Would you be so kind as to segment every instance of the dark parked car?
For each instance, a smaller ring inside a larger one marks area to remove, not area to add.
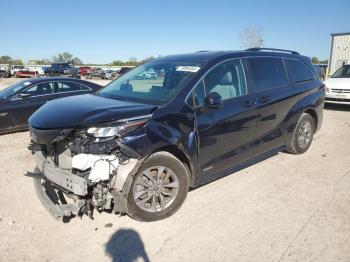
[[[84,94],[95,92],[102,88],[101,86],[93,83],[73,78],[33,78],[16,83],[1,91],[0,92],[0,134],[27,129],[29,124],[27,122],[30,115],[41,106],[48,101],[57,98],[75,95]]]
[[[34,154],[37,164],[36,171],[27,175],[34,177],[34,184],[39,198],[55,218],[68,219],[73,216],[85,214],[92,216],[93,209],[126,213],[137,220],[152,221],[165,218],[177,211],[185,199],[189,188],[200,186],[285,150],[295,154],[304,153],[310,147],[314,133],[321,127],[325,94],[325,90],[310,59],[293,51],[264,49],[250,49],[245,51],[203,52],[159,58],[139,66],[108,85],[96,94],[78,96],[55,100],[46,104],[33,114],[29,120],[32,144],[28,147]],[[139,74],[150,71],[163,72],[154,79],[138,79]]]
[[[112,74],[112,73],[107,72],[100,68],[92,68],[86,72],[85,77],[87,79],[97,78],[104,79],[111,79],[113,77]]]
[[[112,78],[116,77],[116,71],[108,69],[109,70],[105,70],[105,74],[106,73],[108,77],[110,77],[111,80]]]
[[[78,77],[79,75],[79,69],[72,66],[71,64],[67,63],[54,63],[49,67],[43,67],[43,69],[45,76],[55,76],[66,75],[74,77]]]
[[[119,70],[118,75],[121,76],[133,69],[134,68],[127,67],[123,67]]]
[[[7,75],[7,71],[3,69],[0,69],[0,78],[3,77],[5,77]]]

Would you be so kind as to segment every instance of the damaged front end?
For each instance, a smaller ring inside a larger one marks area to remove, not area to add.
[[[114,212],[122,214],[126,212],[127,193],[124,189],[127,179],[136,174],[143,160],[139,154],[124,144],[120,136],[142,125],[148,120],[145,118],[125,121],[115,129],[110,127],[96,127],[85,129],[41,130],[30,127],[31,143],[28,148],[33,152],[37,166],[34,171],[26,174],[34,178],[34,183],[37,194],[41,202],[56,219],[66,221],[75,216],[81,216],[85,214],[92,218],[93,210]]]

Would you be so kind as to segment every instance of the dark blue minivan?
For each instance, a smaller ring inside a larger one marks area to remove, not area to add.
[[[27,173],[34,178],[34,184],[40,200],[55,218],[68,220],[72,217],[86,214],[91,217],[94,209],[99,211],[108,210],[118,213],[125,213],[138,220],[151,221],[162,219],[174,213],[184,201],[189,189],[202,185],[264,159],[280,151],[286,151],[296,154],[304,153],[310,147],[314,134],[321,126],[325,95],[325,89],[309,58],[289,50],[255,48],[242,51],[206,51],[182,55],[175,55],[159,58],[135,68],[96,93],[59,99],[47,103],[32,115],[29,121],[31,140],[30,148],[37,162],[36,171]],[[150,71],[158,77],[150,78],[138,77]]]

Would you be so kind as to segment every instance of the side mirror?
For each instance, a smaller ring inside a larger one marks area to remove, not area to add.
[[[20,99],[24,99],[31,96],[30,95],[29,93],[21,93],[17,95],[16,98]]]
[[[204,100],[205,105],[209,108],[219,108],[223,106],[223,104],[222,97],[216,92],[212,92],[207,95]]]

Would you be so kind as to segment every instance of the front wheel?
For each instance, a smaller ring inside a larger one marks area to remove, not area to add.
[[[315,131],[316,127],[315,129],[316,124],[314,118],[310,115],[306,113],[303,113],[299,119],[293,133],[292,139],[289,146],[288,147],[287,151],[294,154],[301,154],[307,151],[309,148],[312,142]]]
[[[137,220],[144,221],[156,221],[170,216],[176,212],[182,205],[186,197],[189,186],[189,175],[186,168],[182,162],[170,153],[166,152],[156,152],[147,159],[145,161],[138,172],[135,176],[128,195],[128,215]]]

